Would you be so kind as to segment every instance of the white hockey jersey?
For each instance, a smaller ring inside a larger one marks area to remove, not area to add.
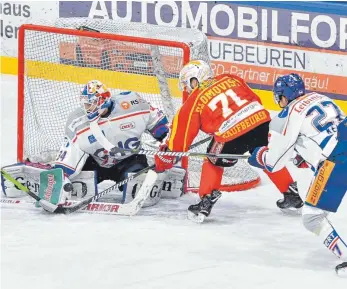
[[[166,125],[167,120],[164,114],[158,109],[153,107],[136,93],[128,91],[119,94],[115,97],[112,97],[113,105],[107,117],[102,117],[98,120],[98,124],[102,132],[109,142],[119,148],[136,149],[140,147],[142,134],[147,131],[154,135],[158,126]],[[78,108],[69,115],[66,125],[64,142],[55,163],[55,167],[61,167],[67,175],[73,177],[79,174],[89,156],[93,157],[96,162],[102,167],[108,168],[113,166],[123,159],[129,157],[130,154],[124,155],[110,155],[95,138],[90,129],[90,123],[85,113],[82,108]]]
[[[316,93],[309,93],[293,101],[276,116],[270,123],[268,151],[263,156],[263,160],[268,170],[272,172],[277,171],[285,166],[285,165],[293,155],[294,151],[303,157],[306,162],[315,170],[319,164],[327,158],[335,147],[337,142],[337,125],[346,117],[340,109],[331,99],[323,95]]]

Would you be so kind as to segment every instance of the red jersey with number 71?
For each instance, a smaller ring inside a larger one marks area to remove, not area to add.
[[[270,120],[270,115],[263,107],[260,99],[249,87],[244,80],[234,75],[226,74],[222,74],[200,84],[200,87],[196,88],[182,106],[175,116],[172,125],[170,135],[167,142],[169,149],[173,151],[187,151],[189,147],[200,130],[206,133],[214,135],[215,139],[219,142],[228,142],[244,134],[258,126]]]

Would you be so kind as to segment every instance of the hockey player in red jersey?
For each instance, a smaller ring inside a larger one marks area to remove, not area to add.
[[[201,60],[190,61],[180,72],[179,81],[180,89],[188,92],[189,96],[175,116],[171,128],[170,134],[161,149],[173,151],[187,151],[200,129],[204,132],[212,135],[213,139],[208,148],[209,153],[243,154],[261,145],[267,145],[270,117],[269,113],[263,107],[260,99],[248,86],[244,80],[234,75],[224,74],[215,77],[209,65]],[[189,206],[188,211],[190,218],[198,217],[202,219],[210,214],[212,207],[222,195],[218,190],[221,183],[224,167],[230,167],[236,164],[237,159],[225,159],[207,158],[203,164],[199,192],[201,200],[198,204]],[[275,173],[270,173],[265,171],[275,185],[284,195],[284,199],[277,202],[278,206],[283,209],[287,207],[300,208],[303,204],[301,199],[295,190],[295,186],[291,186],[294,182],[286,167]],[[156,171],[160,172],[172,168],[174,161],[174,157],[156,155]]]

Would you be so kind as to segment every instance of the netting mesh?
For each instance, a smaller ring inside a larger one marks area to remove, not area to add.
[[[178,89],[178,78],[179,72],[183,66],[183,49],[163,45],[155,45],[107,39],[48,32],[38,30],[25,31],[24,51],[25,67],[24,71],[25,80],[24,91],[24,157],[36,161],[48,161],[54,159],[63,139],[64,129],[68,114],[79,106],[78,99],[81,87],[91,79],[99,79],[110,88],[112,93],[129,90],[138,92],[142,97],[161,109],[172,118],[182,103],[182,94]],[[206,37],[202,32],[193,29],[162,27],[146,24],[117,22],[109,20],[86,19],[80,18],[71,18],[41,23],[46,26],[76,29],[83,26],[103,32],[147,38],[176,41],[187,43],[190,48],[190,59],[202,59],[208,62],[207,43]],[[255,180],[259,177],[247,164],[241,161],[234,167],[225,171],[223,182],[229,184],[247,183]],[[202,160],[191,159],[188,167],[190,186],[195,187],[199,185]],[[198,151],[205,151],[208,143],[194,150]],[[200,133],[196,140],[207,138],[204,134]],[[151,138],[146,134],[144,138]]]

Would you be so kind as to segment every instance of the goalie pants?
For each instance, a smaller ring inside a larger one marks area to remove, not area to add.
[[[255,148],[261,146],[268,146],[269,121],[260,125],[254,129],[228,142],[224,143],[217,142],[213,139],[210,143],[207,150],[208,153],[241,154],[248,152],[252,153]],[[238,160],[210,158],[203,163],[200,187],[199,193],[201,197],[212,192],[212,190],[220,188],[224,167],[230,167],[236,164]],[[274,173],[270,173],[265,170],[264,171],[275,185],[281,193],[288,191],[289,185],[294,182],[287,168],[285,167],[282,169]]]
[[[100,167],[91,156],[88,158],[82,170],[85,171],[97,171],[97,184],[105,180],[112,180],[118,182],[126,178],[126,174],[130,172],[136,172],[144,168],[148,167],[147,159],[145,155],[132,155],[110,168]]]

